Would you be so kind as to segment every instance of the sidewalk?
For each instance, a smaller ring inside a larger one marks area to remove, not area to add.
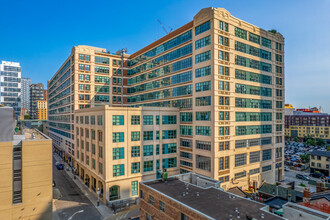
[[[63,162],[62,158],[60,158],[56,153],[52,155],[56,161],[61,162],[64,164],[65,164],[65,168],[63,171],[67,173],[68,175],[75,183],[80,189],[83,193],[91,202],[99,212],[102,216],[104,219],[114,215],[114,214],[111,209],[104,204],[100,201],[100,205],[98,207],[97,204],[98,199],[97,197],[94,193],[90,191],[91,190],[80,181],[78,175],[76,179],[74,179],[73,174],[71,170],[71,167],[68,172],[66,169],[68,167],[67,163]]]
[[[134,205],[120,212],[115,215],[110,216],[105,219],[106,220],[124,220],[131,219],[133,217],[139,216],[139,207],[138,205]]]

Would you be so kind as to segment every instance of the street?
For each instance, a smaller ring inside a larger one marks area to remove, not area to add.
[[[295,186],[299,188],[302,186],[299,185],[302,183],[307,187],[310,187],[310,190],[313,192],[317,191],[316,190],[315,186],[311,185],[308,184],[308,181],[303,180],[299,179],[296,178],[296,174],[301,173],[299,174],[304,174],[308,176],[309,176],[309,173],[301,171],[298,171],[290,169],[289,171],[285,171],[284,176],[285,174],[285,180],[294,181],[295,181]],[[319,180],[319,179],[311,177],[310,178],[311,180],[315,180],[315,181]],[[306,188],[304,187],[302,187],[302,188]]]
[[[101,215],[89,200],[76,185],[70,177],[66,173],[64,170],[58,170],[55,166],[56,161],[53,157],[53,178],[56,184],[53,188],[53,205],[54,203],[53,210],[53,219],[56,220],[60,219],[61,220],[69,220],[67,219],[76,220],[97,220],[102,219]]]

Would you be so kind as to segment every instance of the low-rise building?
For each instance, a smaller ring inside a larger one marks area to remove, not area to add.
[[[192,173],[187,173],[168,178],[167,181],[159,180],[153,180],[145,181],[140,183],[140,215],[141,219],[214,219],[265,219],[269,220],[276,219],[283,219],[283,218],[268,211],[268,207],[264,204],[223,191],[220,187],[220,182],[203,176]]]
[[[330,219],[330,215],[320,211],[310,208],[297,204],[296,204],[289,202],[287,204],[283,205],[283,217],[287,219],[294,220],[328,220]]]
[[[328,214],[328,217],[330,217],[330,190],[328,190],[324,183],[320,183],[317,187],[317,191],[319,191],[315,193],[311,193],[311,192],[307,187],[304,191],[304,198],[303,202],[299,203],[300,205]]]
[[[313,173],[316,171],[322,173],[326,176],[329,176],[330,172],[330,151],[314,151],[310,152],[310,172]]]
[[[1,151],[0,156],[0,219],[28,219],[32,220],[37,219],[47,220],[52,219],[52,143],[51,139],[35,129],[30,129],[16,128],[14,134],[15,122],[13,118],[14,109],[4,107],[0,109],[0,147]]]
[[[179,174],[179,166],[177,162],[179,141],[178,137],[179,123],[179,108],[140,107],[119,107],[99,106],[99,107],[75,110],[75,140],[74,151],[69,153],[75,156],[74,166],[77,174],[80,178],[90,189],[96,193],[98,188],[100,191],[100,196],[103,202],[111,203],[116,200],[129,198],[138,196],[138,183],[143,180],[147,180],[159,178],[162,169],[167,169],[169,175]]]
[[[315,110],[314,108],[308,109],[299,109],[295,110],[292,106],[287,105],[285,109],[285,134],[287,137],[310,138],[318,138],[327,140],[329,143],[330,139],[330,115],[326,113],[320,113],[321,111],[319,109]]]

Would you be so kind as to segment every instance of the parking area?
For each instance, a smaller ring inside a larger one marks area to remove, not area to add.
[[[327,151],[327,150],[326,146],[317,146],[319,145],[314,146],[301,142],[287,141],[285,144],[284,154],[285,160],[285,168],[287,171],[289,167],[292,171],[293,170],[308,172],[307,176],[308,175],[309,177],[310,157],[310,153],[314,151]],[[319,176],[315,175],[314,177],[321,177],[323,176]]]

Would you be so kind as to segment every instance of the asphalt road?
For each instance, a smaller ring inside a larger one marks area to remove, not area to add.
[[[58,170],[55,166],[55,161],[53,158],[53,178],[57,186],[53,187],[54,191],[53,196],[54,198],[53,217],[54,220],[60,219],[61,220],[67,220],[73,215],[74,215],[70,220],[100,220],[103,218],[97,210],[89,200],[75,184],[72,179],[68,176],[64,170]],[[78,212],[82,210],[84,212]]]
[[[301,171],[291,170],[291,169],[288,171],[284,171],[285,173],[285,179],[291,181],[295,181],[295,185],[299,187],[300,184],[302,183],[309,187],[312,192],[316,191],[316,189],[314,185],[309,185],[307,181],[299,179],[296,178],[296,174],[301,173],[299,174],[304,174],[308,176],[309,176],[309,173]],[[311,177],[309,177],[313,180],[318,181],[319,179]],[[304,188],[303,186],[302,188]]]

